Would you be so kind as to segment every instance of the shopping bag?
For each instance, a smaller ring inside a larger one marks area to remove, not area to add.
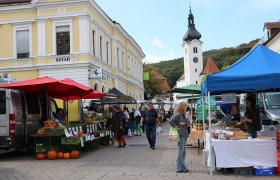
[[[156,131],[156,134],[159,135],[163,133],[164,132],[161,127],[158,127]]]
[[[169,134],[169,140],[172,141],[176,142],[180,142],[180,138],[178,130],[175,128],[171,127]]]

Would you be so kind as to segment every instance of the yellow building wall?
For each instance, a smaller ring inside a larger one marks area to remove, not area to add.
[[[46,52],[47,54],[51,54],[53,53],[52,44],[52,21],[48,19],[48,20],[45,21],[46,31]]]
[[[15,79],[17,81],[21,81],[35,78],[39,77],[39,71],[35,70],[33,71],[23,71],[11,72],[12,79]]]
[[[78,121],[79,119],[78,104],[78,100],[74,101],[72,101],[68,102],[68,116],[69,121]],[[63,108],[61,109],[65,108],[63,106],[63,101],[59,99],[55,99],[55,100],[57,104],[58,108]],[[67,109],[65,109],[66,110],[67,112]]]
[[[36,9],[31,9],[33,10],[28,9],[30,10],[16,10],[4,12],[1,12],[0,19],[0,21],[10,21],[24,19],[35,19],[37,14],[37,13]]]
[[[38,54],[38,28],[37,23],[33,23],[32,26],[32,56],[37,56]]]
[[[75,17],[73,20],[72,27],[73,31],[72,29],[73,37],[73,51],[75,52],[79,51],[80,47],[79,49],[80,45],[79,40],[79,21],[78,17]]]
[[[11,24],[6,24],[4,25],[0,25],[0,58],[9,58],[13,57],[13,28]],[[1,18],[1,14],[0,16]]]

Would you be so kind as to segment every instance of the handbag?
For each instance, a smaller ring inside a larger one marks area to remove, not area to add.
[[[176,142],[180,142],[180,136],[178,130],[175,128],[171,127],[169,134],[169,140],[172,141]]]

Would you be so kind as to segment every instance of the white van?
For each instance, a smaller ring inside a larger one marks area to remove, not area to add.
[[[42,117],[40,99],[37,95],[31,94],[27,94],[16,90],[0,89],[0,150],[5,151],[12,150],[16,150],[26,148],[28,148],[28,145],[32,145],[32,140],[30,139],[30,135],[35,134],[42,124]],[[6,84],[9,82],[6,80],[0,80],[0,84]]]

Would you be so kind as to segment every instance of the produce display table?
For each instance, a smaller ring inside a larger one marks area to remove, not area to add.
[[[216,157],[216,168],[233,168],[244,167],[255,166],[274,167],[278,167],[277,160],[277,148],[275,140],[252,139],[240,140],[222,140],[212,139],[212,145],[215,152],[212,151],[212,156]],[[210,155],[207,157],[210,158]],[[215,163],[210,163],[213,164]]]

